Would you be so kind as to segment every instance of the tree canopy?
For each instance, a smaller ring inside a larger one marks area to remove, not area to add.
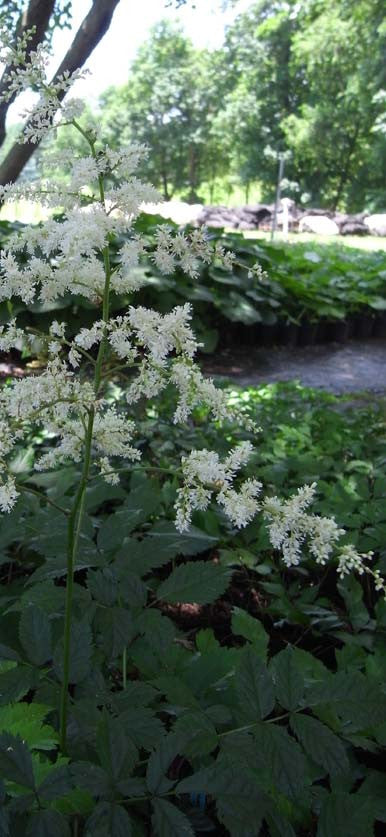
[[[383,198],[382,169],[386,160],[385,107],[386,69],[386,27],[381,0],[300,0],[258,0],[228,28],[223,48],[212,51],[196,49],[178,25],[164,21],[154,27],[134,60],[127,85],[106,91],[101,100],[101,119],[111,142],[123,137],[146,142],[151,152],[146,174],[156,183],[167,199],[175,194],[194,199],[204,190],[212,199],[216,184],[229,187],[237,181],[248,195],[249,185],[259,184],[263,198],[273,199],[279,154],[285,153],[287,186],[291,197],[309,199],[318,204],[356,209],[381,207]]]

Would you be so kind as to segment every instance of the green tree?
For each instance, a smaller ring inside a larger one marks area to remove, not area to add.
[[[214,69],[214,59],[208,51],[195,49],[178,25],[163,20],[152,29],[148,40],[142,45],[132,66],[128,82],[125,86],[108,90],[101,99],[101,120],[110,143],[131,139],[144,143],[151,149],[145,173],[160,190],[165,199],[170,199],[176,191],[183,192],[190,201],[196,199],[199,187],[204,179],[217,176],[219,169],[217,161],[219,146],[219,138],[213,125],[214,117],[218,108],[218,91]]]

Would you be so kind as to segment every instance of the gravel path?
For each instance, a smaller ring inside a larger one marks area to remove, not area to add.
[[[214,376],[225,376],[235,380],[239,384],[245,386],[268,382],[298,380],[304,385],[323,389],[336,394],[352,393],[362,391],[369,391],[380,394],[386,392],[386,341],[373,339],[366,341],[355,341],[344,344],[334,344],[318,345],[291,349],[282,347],[250,348],[241,348],[237,350],[226,350],[204,360],[202,365],[205,372]]]

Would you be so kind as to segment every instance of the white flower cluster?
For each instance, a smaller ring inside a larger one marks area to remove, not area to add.
[[[340,536],[344,534],[344,530],[340,529],[333,518],[322,517],[306,512],[312,502],[315,494],[316,483],[298,489],[297,494],[284,501],[276,497],[266,498],[262,504],[263,513],[269,522],[268,529],[271,542],[274,548],[281,550],[284,563],[288,566],[295,566],[300,563],[302,556],[302,549],[306,542],[309,550],[318,564],[324,565],[329,559]]]
[[[183,486],[178,490],[175,507],[176,511],[176,527],[181,532],[188,530],[194,510],[206,510],[214,494],[218,504],[232,523],[239,528],[247,525],[253,518],[260,507],[257,499],[263,486],[259,481],[251,479],[245,480],[237,492],[233,487],[233,482],[240,468],[248,462],[253,450],[251,442],[243,442],[229,453],[224,462],[220,461],[218,454],[207,450],[192,451],[190,455],[182,458]]]

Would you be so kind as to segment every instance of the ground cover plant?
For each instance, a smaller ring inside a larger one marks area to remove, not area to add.
[[[234,836],[250,834],[369,834],[385,817],[382,774],[378,759],[386,721],[382,645],[384,579],[371,547],[360,551],[332,517],[312,510],[316,489],[313,478],[285,486],[278,497],[266,448],[262,454],[268,485],[263,491],[256,466],[259,451],[254,418],[239,398],[215,387],[194,362],[197,346],[187,303],[165,313],[130,304],[125,313],[114,316],[109,298],[136,292],[145,279],[138,260],[147,243],[134,223],[142,200],[154,197],[153,189],[137,180],[135,171],[143,150],[138,146],[112,152],[76,120],[81,106],[74,100],[58,106],[58,94],[70,85],[67,77],[50,87],[43,78],[43,55],[38,51],[26,69],[22,49],[10,47],[15,66],[12,89],[32,83],[41,90],[41,101],[28,123],[28,138],[41,138],[59,109],[61,121],[82,132],[89,146],[88,157],[67,156],[71,184],[58,192],[54,183],[28,187],[29,196],[62,208],[62,215],[40,227],[18,231],[1,255],[1,294],[11,315],[0,336],[2,350],[26,346],[31,354],[47,355],[47,362],[20,380],[7,383],[0,394],[2,547],[4,562],[0,627],[0,826],[5,837],[23,835],[193,835],[210,831]],[[336,625],[338,646],[348,646],[337,667],[293,638],[271,642],[263,622],[282,609],[280,619],[297,629],[300,618],[284,611],[288,586],[306,573],[309,594],[300,592],[297,610],[313,632],[315,612],[326,611],[319,573],[330,575],[341,578],[341,598],[350,614]],[[200,230],[185,235],[160,228],[152,260],[163,274],[182,269],[194,278],[202,261],[227,269],[238,261],[222,244],[213,247]],[[94,320],[74,336],[66,334],[66,323],[52,318],[47,332],[23,331],[12,316],[12,298],[53,304],[67,293],[88,299]],[[249,579],[262,578],[262,591],[274,601],[257,619],[241,599],[231,607],[228,635],[217,636],[209,626],[191,634],[182,628],[187,608],[215,607],[240,583],[240,571],[247,580],[248,596],[260,600]],[[341,634],[359,631],[355,657]],[[163,438],[159,409],[164,398],[169,431]],[[2,197],[19,196],[20,188],[6,187]],[[384,496],[375,474],[375,499]],[[282,432],[284,451],[292,435]],[[351,626],[358,608],[363,618]],[[259,264],[248,269],[260,277]],[[318,423],[312,408],[310,426]]]

